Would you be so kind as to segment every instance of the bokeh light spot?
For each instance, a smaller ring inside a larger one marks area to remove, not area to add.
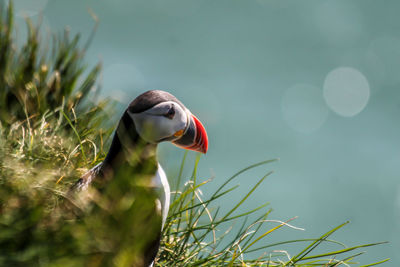
[[[297,84],[286,91],[282,100],[282,109],[283,115],[288,124],[295,130],[302,133],[312,133],[321,127],[326,120],[329,112],[324,102],[322,95],[322,90],[312,85],[304,84]]]
[[[370,92],[369,83],[363,74],[354,68],[346,67],[340,67],[332,71],[326,76],[323,88],[323,93],[326,103],[333,111],[342,116],[349,117],[355,116],[365,108],[369,100]]]

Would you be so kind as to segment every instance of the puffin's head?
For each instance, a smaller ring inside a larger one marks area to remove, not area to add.
[[[204,127],[198,119],[177,99],[172,95],[166,92],[158,90],[151,90],[142,94],[130,103],[127,112],[133,121],[137,132],[143,140],[153,144],[165,141],[169,141],[182,148],[196,151],[206,153],[208,148],[208,138]]]

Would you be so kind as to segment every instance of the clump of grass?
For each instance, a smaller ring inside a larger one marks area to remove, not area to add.
[[[88,169],[104,159],[105,153],[103,148],[113,129],[103,124],[108,118],[108,102],[94,103],[88,98],[92,87],[96,86],[96,81],[100,68],[99,64],[85,74],[85,68],[83,62],[84,50],[80,49],[79,36],[75,36],[71,39],[66,32],[62,37],[54,37],[52,50],[43,49],[37,27],[28,22],[28,35],[25,45],[20,49],[16,47],[12,38],[12,4],[7,11],[0,9],[0,44],[6,51],[0,63],[2,67],[0,102],[2,112],[0,119],[0,261],[0,266],[38,266],[96,266],[100,265],[141,266],[147,240],[158,232],[151,225],[159,225],[154,217],[150,198],[154,197],[151,189],[141,188],[135,184],[131,174],[122,173],[101,190],[94,188],[88,192],[85,199],[76,198],[68,194],[69,187]]]
[[[121,174],[101,190],[92,188],[82,202],[78,202],[67,194],[68,188],[88,169],[104,159],[106,146],[113,129],[103,124],[108,118],[108,102],[94,103],[87,99],[100,71],[100,63],[86,73],[83,61],[85,50],[80,48],[78,35],[71,38],[66,34],[54,37],[52,49],[42,46],[38,28],[28,21],[28,35],[25,45],[18,49],[13,40],[13,27],[12,4],[7,9],[0,8],[0,223],[0,266],[23,266],[142,266],[146,241],[156,232],[148,219],[152,217],[153,210],[147,205],[154,196],[148,189],[137,187],[132,176],[141,174]],[[271,211],[266,204],[238,214],[239,208],[271,173],[267,172],[241,200],[229,211],[222,213],[218,206],[218,201],[238,187],[229,185],[243,172],[273,162],[264,161],[241,170],[230,178],[207,199],[203,199],[200,189],[210,182],[197,183],[198,158],[194,166],[191,180],[179,188],[173,198],[170,212],[163,234],[161,248],[155,264],[161,266],[326,266],[352,265],[360,248],[376,245],[380,243],[348,247],[327,238],[346,224],[342,224],[317,238],[269,243],[268,236],[282,227],[292,227],[288,221],[274,221],[275,226],[270,227],[268,216]],[[305,247],[292,257],[286,253],[284,246],[291,243],[305,243]],[[326,242],[338,244],[338,249],[316,254],[315,248]],[[242,225],[222,233],[217,230],[244,218]],[[186,153],[177,180],[179,186],[185,162]],[[248,223],[249,215],[259,213],[258,219]],[[261,253],[255,259],[250,256],[257,252]]]
[[[8,126],[17,121],[22,121],[29,118],[30,122],[37,122],[42,114],[62,107],[68,113],[75,111],[81,114],[86,114],[75,108],[97,108],[95,105],[77,105],[86,99],[90,90],[94,88],[101,67],[100,63],[95,66],[84,76],[85,67],[83,61],[85,50],[78,46],[80,36],[76,35],[71,39],[67,30],[60,36],[53,36],[52,47],[42,46],[38,28],[33,25],[31,21],[27,20],[28,36],[26,42],[21,48],[17,48],[13,40],[13,25],[12,4],[10,4],[7,13],[2,9],[0,16],[1,23],[0,34],[0,89],[0,100],[3,107],[0,114],[1,121]]]
[[[328,238],[348,223],[348,221],[334,228],[317,238],[291,240],[274,243],[268,242],[268,236],[272,233],[277,231],[283,227],[298,228],[288,224],[296,218],[291,218],[285,221],[269,220],[268,217],[272,210],[267,208],[268,202],[259,206],[237,214],[237,210],[251,195],[257,188],[272,172],[267,172],[251,189],[247,194],[237,201],[233,208],[222,214],[218,205],[220,199],[235,190],[238,186],[228,186],[243,173],[251,169],[271,163],[276,160],[268,160],[252,165],[241,170],[228,179],[207,199],[202,199],[201,188],[207,185],[211,180],[196,184],[198,159],[195,164],[191,180],[182,188],[178,191],[173,199],[166,227],[163,234],[163,247],[158,259],[159,266],[336,266],[356,264],[355,258],[363,254],[359,249],[384,243],[374,243],[348,247],[341,243]],[[305,244],[302,249],[292,256],[284,247],[289,244]],[[324,243],[331,243],[337,246],[336,250],[328,250],[316,252],[316,248]],[[221,233],[217,230],[225,228],[244,217],[241,226],[236,228],[228,227],[227,231]],[[178,182],[181,178],[186,155],[182,160],[181,171],[178,177]],[[259,214],[254,221],[248,221],[249,215]],[[387,261],[387,259],[371,264],[376,265]],[[254,256],[254,252],[259,252],[258,256]]]

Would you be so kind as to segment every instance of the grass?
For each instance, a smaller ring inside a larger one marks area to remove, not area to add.
[[[52,47],[44,46],[38,27],[27,21],[28,35],[25,45],[18,49],[13,38],[13,12],[11,4],[6,11],[2,6],[0,13],[0,224],[0,266],[141,266],[144,242],[155,231],[139,218],[151,216],[151,208],[146,205],[153,196],[151,192],[136,185],[130,175],[122,173],[101,190],[93,186],[84,199],[73,199],[67,192],[69,187],[87,170],[104,159],[113,128],[103,123],[110,120],[110,103],[92,101],[93,91],[98,85],[96,81],[101,69],[100,63],[88,70],[84,63],[85,49],[81,49],[78,35],[71,38],[67,32],[52,37]],[[274,160],[263,161],[240,170],[213,192],[209,198],[204,199],[201,190],[207,186],[213,187],[213,181],[198,182],[198,166],[200,158],[196,159],[190,181],[181,186],[183,169],[188,167],[184,153],[169,214],[163,234],[161,248],[156,261],[156,266],[346,266],[356,264],[356,258],[363,253],[362,249],[382,243],[367,244],[349,247],[329,238],[348,223],[342,224],[316,238],[293,240],[271,243],[268,238],[270,234],[281,231],[286,227],[297,228],[290,224],[293,218],[283,221],[268,220],[271,210],[266,203],[241,213],[240,208],[272,173],[268,171],[230,210],[223,212],[218,204],[221,198],[233,193],[238,186],[233,184],[241,174],[253,168],[268,168]],[[300,244],[303,248],[291,256],[285,247],[291,244]],[[333,244],[337,249],[325,249],[324,243]],[[382,263],[389,259],[383,259],[366,266]],[[230,227],[235,221],[238,227]],[[250,222],[250,216],[257,219]]]
[[[172,203],[164,235],[163,247],[158,259],[159,266],[289,266],[344,266],[356,264],[355,258],[363,254],[360,249],[385,243],[377,243],[348,247],[338,241],[330,240],[330,236],[347,224],[347,221],[317,238],[309,239],[291,240],[275,243],[268,242],[268,235],[284,227],[298,228],[289,224],[294,218],[285,221],[267,220],[272,209],[266,209],[268,202],[238,215],[237,210],[252,194],[257,188],[272,172],[267,172],[251,189],[247,194],[237,201],[233,208],[222,215],[218,206],[210,208],[218,203],[220,198],[232,193],[238,186],[228,186],[241,174],[253,168],[264,166],[276,160],[267,160],[247,167],[239,171],[231,177],[211,195],[210,199],[202,200],[201,188],[212,181],[209,180],[196,185],[198,160],[196,161],[191,179],[174,197]],[[308,244],[296,254],[291,257],[283,245],[294,244]],[[331,243],[337,246],[336,250],[322,249],[326,252],[313,253],[324,243]],[[231,228],[221,233],[218,229],[224,229],[233,222],[239,221],[243,218],[241,227]],[[259,214],[258,218],[251,222],[247,220],[251,214]],[[385,259],[372,264],[381,264],[389,259]],[[259,252],[259,256],[251,258],[255,252]],[[181,167],[183,168],[186,156],[184,156]],[[182,170],[178,177],[178,182],[181,178]],[[269,223],[277,224],[271,227]]]

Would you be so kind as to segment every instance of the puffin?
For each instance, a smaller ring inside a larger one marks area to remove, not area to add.
[[[174,96],[167,92],[159,90],[151,90],[141,94],[132,101],[123,113],[116,129],[108,152],[104,160],[84,174],[71,188],[73,192],[85,191],[95,180],[103,180],[118,179],[118,173],[127,173],[134,179],[141,175],[149,178],[144,185],[154,190],[155,198],[154,209],[160,217],[161,224],[155,239],[149,242],[148,248],[144,254],[143,266],[153,266],[160,244],[162,230],[167,217],[170,204],[170,187],[165,172],[157,160],[156,155],[157,145],[162,142],[169,142],[181,148],[206,154],[208,147],[208,138],[205,128],[198,118]],[[134,157],[135,164],[131,163]]]

